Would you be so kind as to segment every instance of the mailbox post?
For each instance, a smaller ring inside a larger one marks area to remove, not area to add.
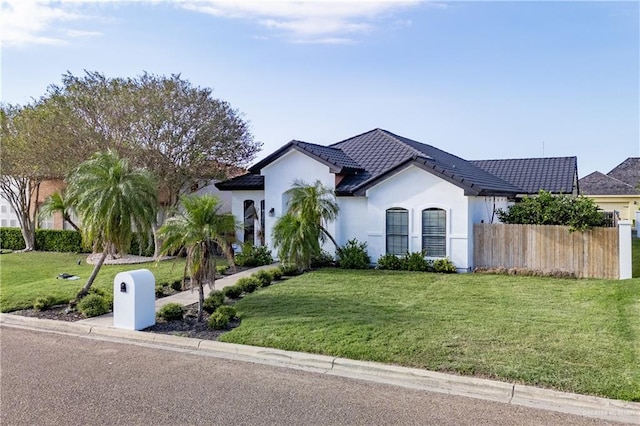
[[[132,330],[141,330],[155,324],[155,277],[148,269],[139,269],[130,271],[118,273],[114,280],[114,288],[113,323],[114,327]]]

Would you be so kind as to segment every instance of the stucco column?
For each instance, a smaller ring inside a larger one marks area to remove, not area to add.
[[[619,268],[620,274],[619,279],[628,279],[632,278],[632,269],[631,230],[631,226],[632,222],[629,220],[621,220],[618,222],[619,236]]]

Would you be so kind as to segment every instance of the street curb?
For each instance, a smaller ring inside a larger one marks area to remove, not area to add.
[[[453,375],[399,366],[268,348],[189,338],[146,332],[120,329],[95,325],[34,318],[8,314],[0,314],[0,326],[31,329],[107,340],[116,339],[123,342],[151,345],[160,349],[187,350],[191,353],[308,371],[432,392],[449,394],[583,416],[598,419],[640,425],[640,403],[630,402],[569,393],[523,385],[478,378]]]

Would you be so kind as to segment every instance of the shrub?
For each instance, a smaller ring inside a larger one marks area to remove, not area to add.
[[[168,285],[164,282],[160,282],[155,285],[155,297],[157,298],[161,298],[165,296],[165,286]]]
[[[456,273],[457,269],[451,260],[447,258],[442,258],[434,260],[433,264],[433,268],[434,272],[445,273]]]
[[[403,270],[412,271],[427,271],[429,266],[427,262],[424,257],[426,255],[422,252],[414,252],[412,253],[407,253],[401,260]]]
[[[183,289],[183,284],[182,280],[176,280],[172,282],[170,287],[175,291],[182,291]]]
[[[273,276],[269,271],[265,270],[260,270],[253,274],[252,277],[256,278],[259,282],[259,286],[262,287],[266,287],[270,285],[273,280]]]
[[[86,318],[93,317],[103,315],[109,312],[110,307],[109,303],[104,296],[96,293],[90,293],[79,302],[77,308]]]
[[[242,288],[244,292],[249,293],[251,293],[255,291],[260,285],[260,281],[256,278],[253,276],[241,278],[237,281],[236,285]]]
[[[266,246],[261,246],[257,247],[251,244],[247,243],[242,245],[241,253],[236,254],[235,259],[235,263],[239,266],[246,266],[246,267],[267,265],[273,263],[271,252]]]
[[[225,287],[222,291],[225,296],[231,299],[236,299],[240,297],[240,296],[244,291],[244,289],[240,286],[236,284],[236,285]]]
[[[20,228],[0,228],[0,248],[4,249],[17,250],[21,250],[25,248],[25,244],[21,232]]]
[[[155,247],[154,241],[152,237],[148,236],[143,236],[139,239],[137,233],[133,233],[132,237],[129,250],[128,249],[129,254],[150,257],[154,255]]]
[[[224,312],[223,312],[217,310],[209,316],[208,323],[209,328],[218,330],[223,329],[227,326],[229,321],[230,321],[230,317]]]
[[[522,201],[511,206],[506,210],[498,209],[496,213],[501,222],[509,224],[567,225],[572,232],[576,230],[583,231],[595,227],[602,226],[605,222],[604,217],[593,200],[589,198],[580,196],[576,197],[568,195],[555,195],[541,189],[535,197],[524,197]]]
[[[178,303],[168,303],[160,308],[157,313],[157,317],[166,321],[182,320],[184,313],[184,306]]]
[[[278,268],[281,270],[283,276],[294,276],[301,275],[303,272],[296,267],[298,266],[292,265],[282,265]]]
[[[220,265],[216,266],[216,273],[220,275],[224,275],[229,269],[229,266],[227,265]]]
[[[34,302],[33,309],[37,311],[41,311],[49,309],[55,303],[55,299],[51,296],[41,296],[36,298]]]
[[[321,251],[315,254],[311,258],[311,262],[310,264],[311,268],[319,268],[323,267],[334,266],[335,264],[334,258],[331,254],[324,250],[319,250]]]
[[[279,268],[272,268],[267,271],[272,275],[273,279],[273,281],[278,281],[282,279],[283,273],[282,275],[282,270]]]
[[[223,305],[225,296],[222,291],[218,290],[213,290],[215,291],[211,291],[204,301],[203,308],[206,312],[210,314],[214,312],[217,308]]]
[[[398,257],[392,254],[386,254],[379,257],[377,263],[377,269],[396,270],[400,270],[403,268],[403,264],[402,260]]]
[[[231,319],[235,318],[236,316],[236,310],[234,307],[226,305],[221,305],[216,311],[222,313],[226,315]]]
[[[359,243],[357,239],[352,239],[347,242],[344,247],[341,248],[338,253],[339,259],[339,267],[346,269],[367,269],[370,267],[371,259],[366,250],[367,244],[366,242]]]
[[[35,246],[37,250],[59,252],[68,252],[77,253],[85,251],[82,247],[82,238],[80,233],[74,230],[64,230],[38,229],[35,233]]]

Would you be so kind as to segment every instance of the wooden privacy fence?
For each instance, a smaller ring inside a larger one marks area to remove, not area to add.
[[[619,228],[596,228],[586,231],[569,232],[568,226],[492,224],[474,224],[474,267],[479,268],[518,268],[549,273],[560,271],[573,273],[577,278],[601,278],[618,279],[620,275],[619,250]]]

